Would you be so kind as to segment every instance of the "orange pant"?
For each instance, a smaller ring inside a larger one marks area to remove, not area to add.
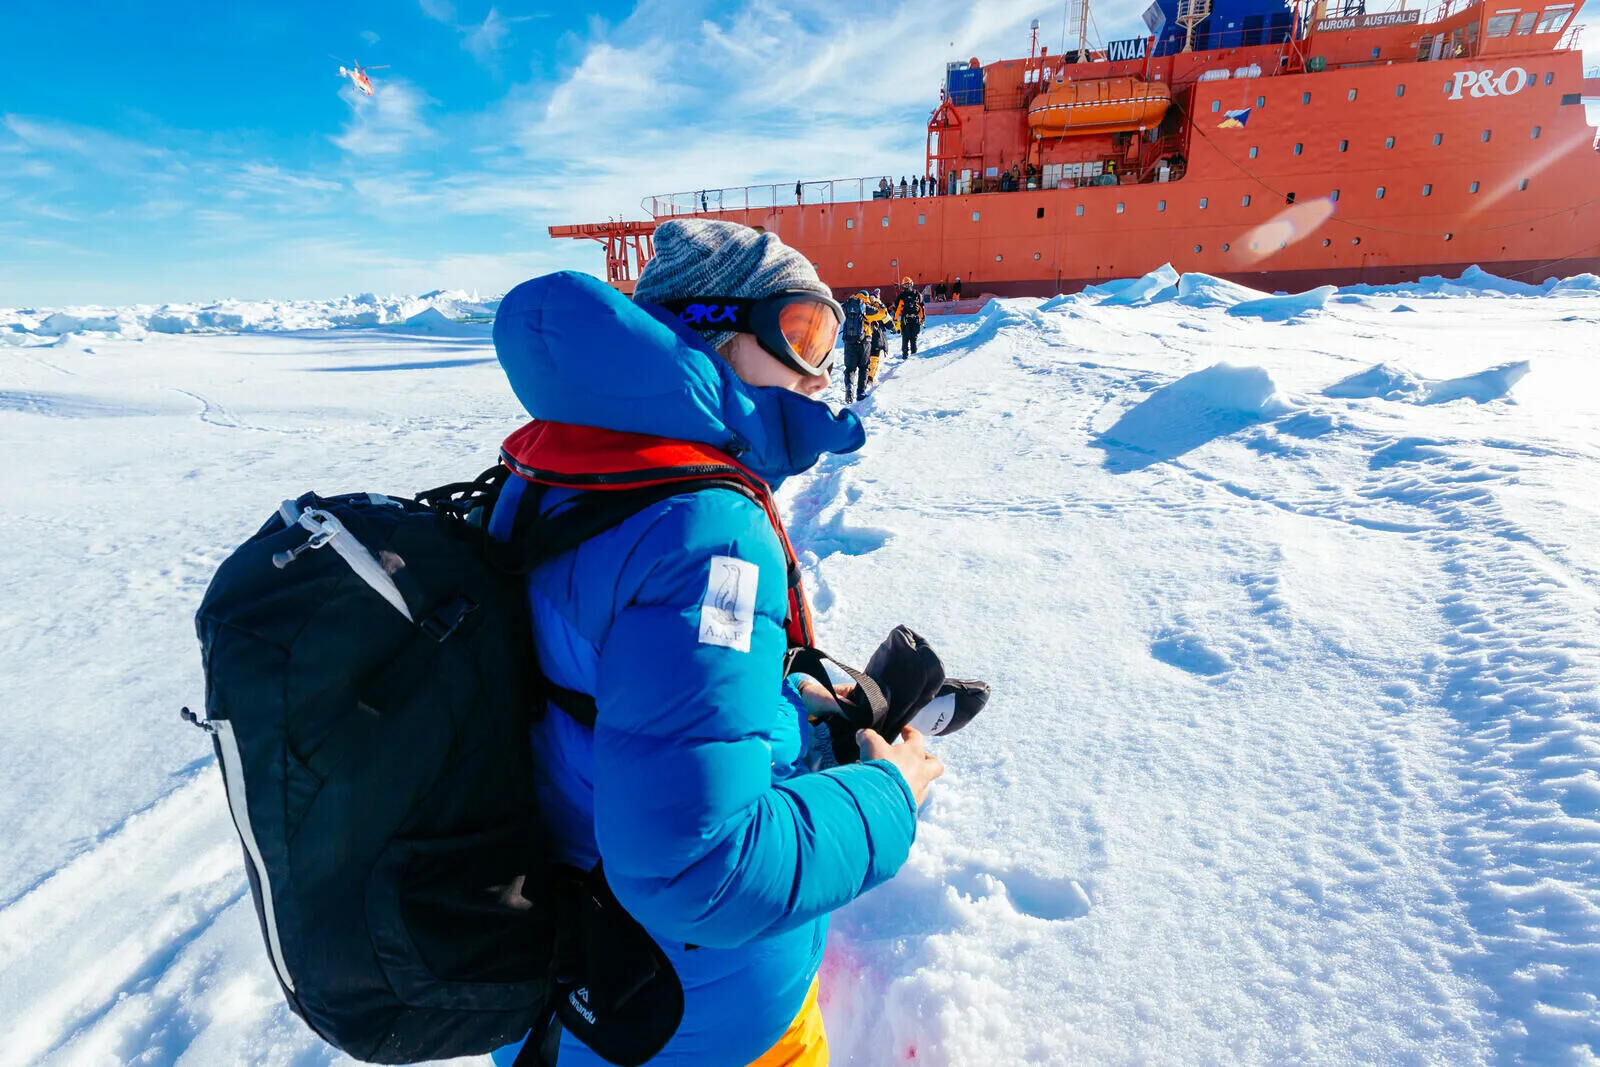
[[[822,1015],[817,1003],[818,981],[814,978],[802,1008],[788,1029],[776,1044],[748,1067],[827,1067],[829,1060],[828,1048]]]

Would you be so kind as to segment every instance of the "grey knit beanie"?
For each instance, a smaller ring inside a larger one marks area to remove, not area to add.
[[[678,299],[719,296],[757,299],[781,291],[808,290],[831,296],[831,289],[820,281],[812,264],[801,253],[783,244],[776,235],[727,221],[704,219],[683,219],[664,222],[654,231],[654,255],[641,272],[632,298],[637,302],[659,304]],[[712,348],[719,348],[736,335],[732,331],[698,330]]]

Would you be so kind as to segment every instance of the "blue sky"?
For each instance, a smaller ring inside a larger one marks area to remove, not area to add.
[[[454,286],[498,292],[534,273],[564,267],[601,270],[598,245],[549,239],[546,225],[639,216],[642,195],[708,186],[913,172],[921,166],[925,123],[947,60],[1025,55],[1030,19],[1040,17],[1045,41],[1057,47],[1064,5],[1033,0],[862,0],[858,2],[657,0],[545,5],[456,0],[150,4],[78,0],[12,12],[0,51],[0,306],[207,300],[226,296],[304,298],[367,290],[407,292]],[[1104,0],[1094,9],[1101,40],[1134,35],[1145,0]],[[336,77],[338,64],[386,64],[370,100]]]

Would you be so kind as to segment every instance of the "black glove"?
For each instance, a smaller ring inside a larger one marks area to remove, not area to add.
[[[829,734],[835,758],[842,765],[860,760],[854,736],[857,729],[872,728],[892,745],[905,725],[911,725],[931,736],[946,734],[965,726],[986,704],[990,690],[984,682],[947,680],[941,660],[926,640],[904,625],[896,627],[873,654],[864,672],[846,671],[859,680],[856,691],[842,702],[845,721],[829,721]],[[875,685],[877,692],[860,680],[863,675]]]

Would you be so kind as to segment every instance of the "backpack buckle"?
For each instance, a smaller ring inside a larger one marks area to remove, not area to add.
[[[476,602],[464,596],[458,596],[449,603],[423,620],[419,625],[437,641],[441,643],[446,640],[456,631],[467,616],[479,606]]]

